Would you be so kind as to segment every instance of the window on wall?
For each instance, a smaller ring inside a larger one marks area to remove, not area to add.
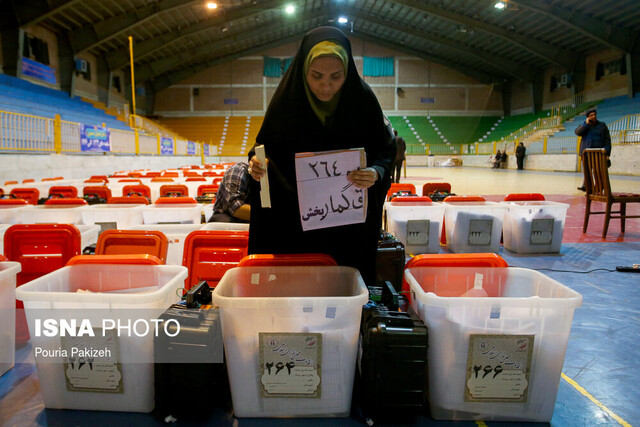
[[[119,93],[121,93],[121,81],[119,76],[113,76],[112,79],[112,87]]]
[[[625,56],[623,56],[618,58],[602,62],[599,62],[596,66],[596,80],[600,80],[603,76],[607,76],[616,74],[625,75],[627,70],[626,69],[626,60]]]
[[[572,73],[564,73],[566,74],[553,75],[550,80],[550,93],[557,89],[563,88],[571,88],[572,85],[573,75]]]
[[[50,63],[48,45],[45,41],[29,34],[25,32],[23,40],[23,56],[29,59],[31,59],[45,65],[49,65]]]
[[[83,72],[82,75],[85,80],[91,80],[91,65],[89,61],[87,61],[86,68],[86,72]]]

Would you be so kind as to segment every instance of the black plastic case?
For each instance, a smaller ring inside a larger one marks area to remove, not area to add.
[[[415,313],[409,312],[390,311],[381,306],[369,305],[363,311],[358,362],[358,390],[360,407],[366,417],[391,417],[414,416],[423,413],[427,390],[427,359],[428,337],[427,328]]]

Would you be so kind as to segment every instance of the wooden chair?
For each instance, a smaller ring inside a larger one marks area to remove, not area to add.
[[[606,237],[610,220],[612,218],[621,220],[621,233],[624,234],[625,230],[625,222],[626,218],[640,218],[640,215],[626,215],[626,203],[640,203],[640,194],[636,193],[628,193],[612,192],[610,182],[608,171],[606,150],[602,149],[585,149],[582,154],[583,168],[585,179],[586,198],[585,215],[583,233],[586,233],[590,214],[604,214],[605,218],[602,238]],[[606,211],[591,211],[591,201],[601,202],[606,204]],[[611,210],[614,203],[620,203],[620,211],[614,211]]]

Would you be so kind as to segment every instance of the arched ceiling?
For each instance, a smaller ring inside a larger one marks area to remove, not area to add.
[[[546,68],[553,66],[569,72],[582,65],[587,54],[611,47],[622,54],[640,50],[640,2],[636,0],[509,0],[504,9],[497,9],[493,0],[223,0],[215,10],[209,10],[201,0],[4,0],[3,9],[9,4],[21,27],[40,24],[69,39],[74,54],[88,52],[103,58],[110,71],[129,67],[129,35],[134,39],[136,85],[150,81],[157,92],[211,66],[298,40],[309,30],[320,25],[336,25],[355,37],[411,55],[445,65],[484,83],[496,83],[511,80],[533,81]],[[290,4],[296,6],[295,14],[287,15],[283,9]],[[338,15],[348,18],[348,24],[337,24]]]

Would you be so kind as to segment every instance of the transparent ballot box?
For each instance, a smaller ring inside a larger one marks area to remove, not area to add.
[[[405,245],[405,253],[414,255],[430,253],[438,253],[440,248],[440,237],[442,230],[445,207],[439,203],[426,202],[408,203],[395,203],[392,201],[385,204],[385,208],[387,217],[387,231],[399,240]]]
[[[416,267],[405,270],[405,277],[413,294],[412,307],[429,328],[429,389],[431,414],[435,419],[525,421],[548,422],[552,417],[574,311],[582,302],[582,295],[537,271],[519,268],[460,267],[455,269],[439,267]]]
[[[220,307],[223,337],[235,416],[241,417],[322,417],[349,416],[358,344],[358,335],[362,306],[368,299],[368,292],[358,270],[348,267],[306,267],[246,267],[229,269],[214,290],[212,302]]]
[[[89,206],[81,212],[82,220],[84,224],[93,224],[100,225],[102,229],[127,229],[134,225],[139,225],[143,224],[142,205],[130,204],[97,204]]]
[[[504,206],[494,202],[444,202],[445,212],[446,245],[455,253],[470,253],[495,252],[499,251],[504,213]]]
[[[187,276],[187,269],[182,266],[114,264],[79,264],[64,267],[21,286],[16,291],[16,298],[23,300],[45,408],[138,412],[151,412],[154,406],[154,321],[172,304],[180,300],[178,292]]]
[[[12,368],[15,362],[15,331],[16,305],[15,300],[16,280],[16,276],[21,270],[21,265],[17,262],[4,261],[0,263],[0,376]]]
[[[175,204],[171,205],[165,204],[155,204],[142,207],[143,219],[144,224],[201,224],[201,217],[203,208],[203,204]]]
[[[168,243],[166,265],[182,265],[185,239],[186,239],[187,235],[193,231],[202,229],[203,225],[199,223],[197,224],[149,224],[132,226],[128,229],[135,230],[154,230],[162,232],[167,237]]]
[[[520,201],[518,202],[501,202],[505,207],[505,214],[503,224],[503,240],[504,248],[519,253],[558,253],[561,248],[565,221],[569,204],[546,201]]]
[[[20,214],[22,220],[21,223],[28,224],[49,223],[72,224],[82,224],[82,211],[89,207],[86,205],[55,205],[51,206],[45,205],[31,205],[24,208]]]

